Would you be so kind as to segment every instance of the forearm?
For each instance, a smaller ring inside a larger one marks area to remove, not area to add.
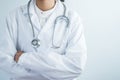
[[[72,59],[64,55],[61,55],[57,53],[51,52],[51,54],[49,55],[43,55],[44,53],[41,55],[41,53],[26,53],[22,55],[19,62],[18,62],[19,64],[24,66],[25,67],[37,72],[37,73],[42,74],[53,80],[54,80],[58,79],[57,80],[61,79],[59,80],[64,79],[69,80],[73,79],[81,74],[81,73],[83,69],[81,63],[79,63],[81,61],[79,57],[74,57],[74,59]],[[87,56],[82,56],[85,57]],[[75,62],[76,62],[78,63],[74,63]],[[82,57],[81,59],[83,59]],[[62,76],[59,76],[60,75]]]

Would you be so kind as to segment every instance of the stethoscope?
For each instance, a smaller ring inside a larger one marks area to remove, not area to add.
[[[69,24],[69,20],[68,17],[65,16],[66,11],[66,7],[63,3],[64,8],[64,12],[63,15],[59,16],[55,19],[53,28],[52,41],[52,47],[55,48],[60,48],[61,44],[59,45],[55,45],[54,43],[54,39],[55,33],[54,35],[55,30],[55,26],[56,26],[58,20],[64,20],[66,22],[66,26],[64,27],[68,28]],[[31,17],[30,16],[30,12],[29,7],[30,9],[30,4],[32,0],[30,0],[28,3],[27,7],[28,15],[29,20],[32,28],[33,36],[34,39],[31,41],[32,46],[36,49],[36,48],[40,47],[41,44],[40,39],[36,38],[35,39],[35,34],[34,27],[32,23]]]

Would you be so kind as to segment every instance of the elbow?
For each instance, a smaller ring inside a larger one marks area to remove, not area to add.
[[[79,67],[77,67],[76,70],[73,71],[75,72],[71,72],[70,76],[69,74],[69,79],[67,80],[74,80],[75,78],[75,80],[79,78],[80,76],[84,71],[84,69]]]
[[[82,66],[80,65],[75,67],[77,68],[74,70],[74,74],[75,73],[77,77],[84,73],[84,70],[85,66]]]
[[[77,71],[73,70],[75,71],[70,73],[68,78],[65,79],[70,80],[74,80],[75,79],[76,80],[83,72],[84,71],[80,68],[81,69],[77,69]]]
[[[70,59],[69,63],[64,61],[64,62],[67,66],[67,69],[69,72],[70,73],[77,77],[81,75],[84,71],[85,66],[86,62],[85,58],[84,60],[80,60],[77,58],[73,58],[71,59]]]
[[[73,65],[69,66],[69,78],[71,76],[72,79],[70,80],[72,80],[79,77],[84,71],[84,67],[83,69],[80,65]]]
[[[76,67],[76,70],[75,68],[73,74],[75,74],[75,77],[79,77],[84,71],[84,69],[80,67]]]
[[[73,70],[70,70],[74,73],[79,75],[83,73],[84,71],[85,66],[85,62],[80,62],[82,61],[78,62],[80,61],[74,61],[74,63],[70,66],[69,67]]]
[[[78,77],[82,74],[83,74],[85,66],[85,62],[83,65],[82,61],[80,64],[78,61],[78,63],[71,65],[71,69],[73,69],[70,71],[74,74],[75,74],[76,77]],[[81,63],[82,63],[82,64],[81,65]]]
[[[81,58],[74,58],[73,62],[73,66],[72,69],[74,69],[75,73],[79,75],[81,75],[84,71],[86,64],[87,60],[87,56],[85,56]]]

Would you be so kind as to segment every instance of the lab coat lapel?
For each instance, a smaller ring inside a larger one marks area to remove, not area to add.
[[[58,2],[57,5],[53,13],[51,15],[44,26],[43,27],[40,33],[38,36],[40,38],[43,34],[42,33],[46,33],[47,34],[50,35],[50,33],[48,32],[50,30],[50,28],[53,28],[56,17],[57,18],[58,16],[63,15],[63,12],[64,12],[64,8],[61,2],[58,0]],[[34,9],[34,3],[36,1],[32,0],[32,2],[30,3],[30,17],[31,17],[32,23],[35,29],[38,30],[39,33],[40,29],[39,30],[37,26],[40,26],[39,20],[35,11],[35,9]],[[23,12],[25,16],[27,15],[27,18],[28,18],[27,5],[26,8],[23,8]],[[29,22],[29,19],[28,19],[28,22]],[[31,27],[31,26],[30,27]],[[46,32],[47,32],[47,33]]]
[[[50,48],[51,44],[52,41],[50,40],[52,40],[53,32],[54,23],[56,18],[59,16],[63,15],[64,8],[63,7],[62,3],[60,2],[57,7],[56,7],[54,11],[49,18],[46,23],[43,27],[39,35],[38,36],[38,37],[41,41],[41,46],[44,46],[45,48],[49,46]]]

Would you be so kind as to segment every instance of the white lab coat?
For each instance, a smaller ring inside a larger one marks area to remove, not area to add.
[[[32,47],[31,42],[33,39],[33,34],[31,26],[28,18],[27,9],[27,5],[22,6],[18,8],[7,16],[6,22],[5,25],[7,26],[1,26],[6,29],[4,30],[6,31],[3,30],[4,35],[0,34],[0,69],[4,70],[5,71],[11,75],[11,80],[74,80],[81,74],[84,69],[85,63],[86,63],[87,55],[86,43],[85,42],[83,26],[82,25],[81,20],[78,14],[74,12],[67,9],[66,15],[69,19],[70,21],[69,26],[65,32],[67,32],[63,35],[65,36],[61,41],[60,36],[60,34],[64,32],[65,28],[64,27],[64,22],[59,24],[56,29],[54,42],[56,45],[62,42],[60,48],[56,49],[52,47],[52,37],[54,21],[56,17],[62,15],[64,10],[62,3],[59,0],[59,5],[56,10],[52,14],[47,22],[41,30],[38,37],[39,38],[41,42],[41,46],[37,49],[37,51]],[[33,6],[33,1],[30,6],[30,14],[34,27],[36,35],[39,31],[36,26],[40,26],[38,18],[36,14],[35,13]],[[14,60],[14,56],[17,51],[18,50],[24,51],[24,54],[22,55],[17,64]]]

